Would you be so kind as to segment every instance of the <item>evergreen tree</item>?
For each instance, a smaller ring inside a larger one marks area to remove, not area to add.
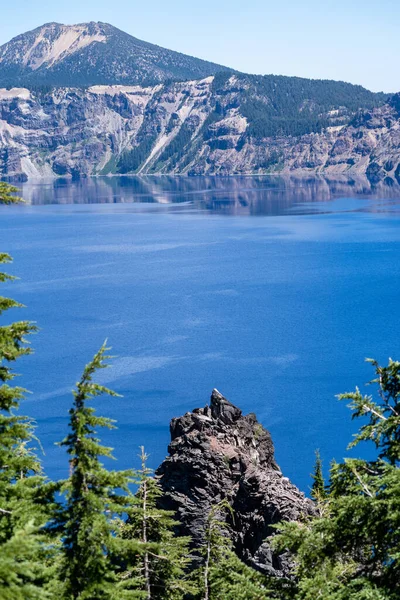
[[[354,418],[362,417],[362,424],[359,432],[349,446],[353,447],[362,441],[373,441],[377,450],[376,460],[347,459],[342,463],[334,463],[331,468],[327,499],[319,516],[304,523],[286,523],[279,526],[281,533],[274,542],[278,550],[289,549],[294,555],[296,564],[297,588],[293,597],[300,600],[314,600],[317,596],[329,600],[394,600],[400,597],[400,406],[400,363],[391,360],[386,367],[381,367],[376,361],[372,361],[377,377],[370,383],[378,385],[378,394],[375,400],[370,396],[363,396],[357,388],[354,392],[343,394],[339,398],[350,400]]]
[[[0,600],[50,600],[53,596],[46,590],[49,574],[40,559],[42,555],[37,527],[31,522],[17,530],[4,542],[0,544]],[[42,560],[46,559],[45,553]]]
[[[319,450],[316,450],[316,460],[312,476],[313,482],[311,490],[311,495],[313,499],[317,501],[323,501],[326,497],[325,483],[323,475],[322,462]]]
[[[229,527],[223,516],[227,513],[233,518],[233,511],[228,501],[224,500],[212,507],[208,516],[204,544],[201,552],[203,563],[194,576],[199,583],[200,592],[197,600],[219,600],[223,599],[248,600],[268,600],[273,597],[266,578],[256,571],[242,562],[234,552],[232,543],[229,537]]]
[[[22,199],[15,194],[18,193],[18,188],[17,188],[2,181],[0,181],[0,204],[13,204],[17,203],[22,202]]]
[[[176,537],[174,532],[178,523],[174,518],[174,513],[157,507],[157,501],[162,494],[160,486],[156,479],[152,476],[152,470],[147,467],[148,458],[142,446],[140,455],[141,463],[141,469],[136,473],[135,482],[138,486],[137,494],[130,496],[129,503],[126,511],[128,515],[127,522],[121,523],[119,537],[125,542],[117,549],[125,553],[121,571],[119,589],[124,590],[131,590],[136,592],[137,596],[151,600],[181,600],[194,592],[195,588],[189,577],[188,572],[192,562],[192,557],[189,550],[189,537]]]
[[[96,435],[97,428],[114,429],[113,422],[107,418],[96,416],[94,408],[87,406],[90,400],[104,394],[116,396],[114,392],[94,382],[93,378],[97,371],[107,366],[107,349],[104,344],[86,367],[74,393],[74,401],[70,413],[70,432],[61,443],[70,455],[70,477],[64,485],[65,503],[56,517],[54,525],[58,528],[62,536],[62,558],[60,571],[61,595],[67,600],[107,600],[120,597],[115,595],[116,576],[110,559],[115,549],[115,537],[114,522],[115,516],[123,512],[127,499],[128,485],[131,473],[127,471],[109,471],[101,464],[101,457],[112,458],[112,449],[101,445]]]
[[[363,423],[358,434],[349,447],[353,449],[360,441],[372,441],[378,451],[378,457],[400,468],[400,362],[390,359],[388,365],[384,367],[380,366],[374,359],[366,359],[375,368],[376,378],[369,383],[378,385],[378,397],[375,402],[371,396],[363,395],[357,387],[355,392],[342,394],[338,398],[351,401],[349,406],[353,412],[352,418],[368,418]]]
[[[25,395],[25,389],[10,385],[16,375],[10,366],[19,358],[31,352],[26,339],[28,335],[36,331],[36,327],[27,320],[0,326],[0,600],[35,599],[48,597],[42,588],[45,582],[46,569],[44,565],[50,549],[45,545],[46,537],[41,529],[48,519],[52,505],[53,488],[45,480],[40,462],[35,452],[34,422],[29,418],[18,414],[20,403]],[[0,181],[0,203],[9,203],[22,201],[14,195],[17,189]],[[11,299],[0,296],[0,317],[11,308],[21,308],[21,304]],[[0,282],[12,281],[14,277],[0,271]],[[0,253],[0,263],[8,263],[12,260],[8,254]]]

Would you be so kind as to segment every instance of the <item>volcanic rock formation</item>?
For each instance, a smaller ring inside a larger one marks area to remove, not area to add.
[[[232,538],[236,552],[246,563],[265,573],[281,576],[288,571],[288,557],[275,555],[267,538],[275,533],[271,526],[282,521],[298,520],[304,515],[313,513],[313,504],[283,475],[274,459],[274,449],[270,434],[258,421],[253,413],[244,416],[241,410],[233,405],[217,391],[213,389],[210,405],[190,412],[179,418],[172,419],[170,427],[172,440],[169,446],[169,455],[157,471],[164,494],[161,500],[161,507],[175,511],[182,525],[180,533],[192,536],[195,548],[202,545],[206,523],[211,507],[224,499],[228,500],[234,510],[234,520],[230,523]]]

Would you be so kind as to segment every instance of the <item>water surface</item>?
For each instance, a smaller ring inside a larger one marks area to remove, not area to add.
[[[326,461],[342,458],[355,427],[346,408],[334,396],[366,382],[373,375],[363,359],[371,355],[382,361],[400,357],[399,317],[400,253],[400,190],[383,186],[372,188],[367,181],[286,180],[281,178],[154,178],[148,177],[26,183],[22,191],[30,205],[0,208],[1,248],[14,256],[12,272],[21,279],[2,290],[26,304],[19,317],[36,321],[41,331],[32,341],[36,354],[19,362],[20,383],[32,391],[25,403],[25,411],[37,419],[47,473],[56,478],[69,472],[64,451],[53,445],[65,436],[71,389],[85,364],[107,337],[115,356],[110,369],[101,373],[101,380],[124,396],[117,399],[98,399],[99,412],[118,420],[119,430],[103,436],[114,448],[121,469],[137,463],[138,446],[144,444],[155,467],[167,453],[169,419],[206,403],[214,386],[246,412],[254,411],[273,436],[279,465],[292,480],[306,490],[317,447]]]

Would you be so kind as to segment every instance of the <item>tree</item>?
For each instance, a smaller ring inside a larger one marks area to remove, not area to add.
[[[46,547],[46,537],[42,528],[48,519],[52,505],[53,488],[47,482],[43,474],[41,464],[35,452],[34,422],[28,417],[19,415],[20,402],[24,399],[26,390],[10,384],[16,376],[10,365],[22,356],[30,354],[31,350],[27,343],[26,337],[36,331],[36,327],[27,320],[0,326],[0,600],[32,599],[47,598],[47,593],[42,589],[46,578],[45,559],[50,551]],[[0,181],[0,203],[20,202],[21,198],[14,196],[17,189]],[[5,297],[0,297],[0,317],[9,309],[22,307],[20,303]],[[12,281],[14,277],[0,271],[0,282]],[[12,260],[8,254],[0,253],[0,263],[8,263]]]
[[[120,524],[119,538],[124,542],[118,549],[123,556],[119,588],[123,590],[130,589],[146,600],[181,600],[194,593],[195,587],[189,576],[189,572],[193,558],[189,550],[189,537],[175,537],[175,529],[178,524],[173,512],[158,508],[157,503],[162,493],[159,483],[152,475],[152,470],[147,467],[148,456],[141,447],[141,469],[136,472],[134,480],[138,487],[136,494],[131,496],[126,510],[128,519]]]
[[[367,419],[362,425],[358,434],[349,447],[353,449],[360,441],[372,441],[378,451],[378,457],[388,462],[394,466],[400,466],[400,363],[391,359],[386,367],[382,367],[373,359],[366,360],[373,365],[377,377],[369,383],[378,385],[378,397],[375,402],[371,396],[362,395],[358,388],[353,392],[342,394],[338,398],[351,401],[349,407],[353,410],[352,418],[366,417]]]
[[[311,490],[311,496],[314,500],[319,501],[324,500],[326,497],[325,483],[323,475],[322,462],[319,450],[317,450],[315,454],[316,454],[316,460],[312,476],[313,482]]]
[[[46,589],[46,582],[48,578],[45,568],[40,560],[40,549],[36,526],[31,522],[24,527],[18,530],[4,542],[0,546],[0,600],[49,600],[53,597]]]
[[[20,197],[15,195],[20,190],[14,186],[8,184],[0,180],[0,204],[13,204],[23,202],[23,201]]]
[[[318,596],[328,600],[363,600],[393,600],[400,597],[400,417],[400,363],[390,360],[388,366],[382,367],[375,361],[370,360],[377,376],[371,383],[378,386],[376,399],[361,394],[358,388],[354,392],[343,394],[339,398],[349,400],[353,418],[362,418],[362,426],[349,447],[354,447],[362,441],[373,441],[378,454],[374,460],[347,459],[342,463],[334,463],[331,468],[327,497],[323,504],[323,509],[318,517],[302,523],[286,523],[279,526],[280,532],[274,542],[278,550],[289,549],[295,557],[297,582],[294,598],[301,600],[312,600]]]
[[[207,520],[204,545],[201,551],[203,563],[195,575],[198,579],[200,591],[197,600],[219,600],[225,598],[231,598],[237,600],[267,600],[273,597],[266,578],[240,560],[233,550],[233,545],[229,537],[229,526],[223,517],[227,512],[230,518],[234,518],[233,510],[226,499],[211,508]]]
[[[94,408],[88,406],[89,401],[101,395],[106,394],[116,397],[116,393],[92,381],[97,371],[106,367],[106,362],[110,357],[105,353],[109,350],[104,344],[86,367],[73,395],[74,399],[70,414],[70,432],[61,443],[70,455],[70,476],[62,488],[65,494],[65,505],[61,507],[53,523],[62,536],[62,558],[60,572],[61,594],[64,599],[95,600],[107,600],[115,598],[116,575],[110,559],[115,549],[114,517],[124,511],[127,500],[127,494],[131,471],[107,471],[100,461],[101,457],[112,458],[112,449],[101,445],[96,435],[97,428],[115,429],[113,422],[107,418],[96,416]]]

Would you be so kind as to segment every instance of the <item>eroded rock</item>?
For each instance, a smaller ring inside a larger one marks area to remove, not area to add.
[[[275,460],[273,443],[270,434],[258,421],[254,414],[243,415],[241,410],[232,404],[218,390],[213,390],[209,405],[197,409],[171,421],[171,442],[168,449],[169,455],[157,470],[164,493],[161,504],[164,508],[175,511],[182,525],[180,533],[192,536],[195,547],[199,547],[203,541],[206,523],[211,507],[224,499],[228,500],[234,510],[234,519],[230,522],[233,542],[238,555],[249,564],[264,572],[280,576],[288,571],[288,556],[276,556],[266,538],[274,533],[273,525],[283,520],[297,520],[313,512],[313,504],[281,472]]]

